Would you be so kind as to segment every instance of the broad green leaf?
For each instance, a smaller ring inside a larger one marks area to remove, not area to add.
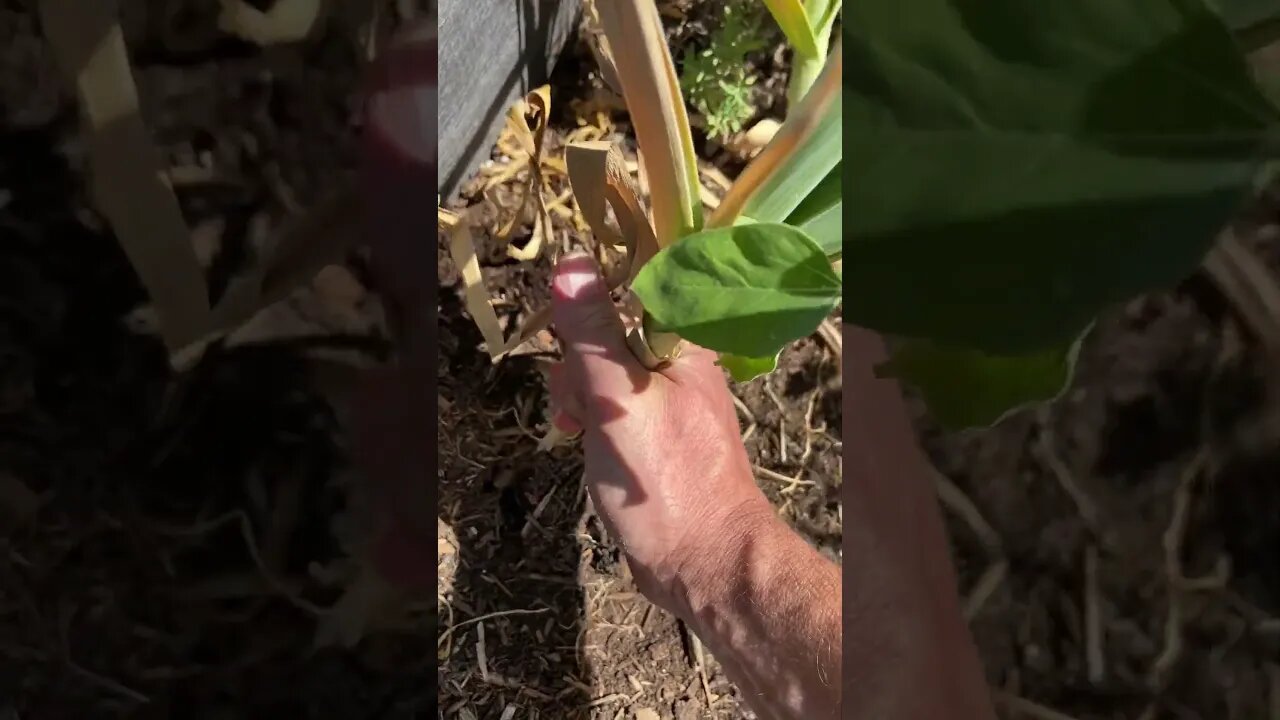
[[[802,0],[764,0],[765,4],[788,41],[799,55],[811,58],[819,55],[814,31]]]
[[[1019,354],[1068,343],[1103,306],[1176,282],[1192,271],[1251,186],[1258,146],[1278,114],[1260,94],[1222,21],[1199,0],[983,0],[916,0],[907,14],[897,0],[864,0],[845,9],[844,36],[852,56],[844,84],[852,164],[846,166],[844,261],[850,272],[845,320],[873,329],[1001,354]]]
[[[760,357],[746,357],[730,354],[721,354],[718,363],[727,370],[735,382],[748,382],[758,377],[769,373],[776,369],[778,358],[777,354]]]
[[[969,349],[936,345],[925,341],[909,341],[895,351],[893,358],[878,369],[881,374],[899,378],[918,389],[935,419],[946,428],[953,430],[994,424],[1011,412],[1031,404],[1050,401],[1058,397],[1069,383],[1074,367],[1078,344],[1020,356],[996,356]]]
[[[761,222],[783,222],[825,178],[842,157],[842,51],[838,45],[828,59],[823,73],[801,103],[793,109],[773,139],[739,176],[708,223],[709,228],[730,225],[739,214],[745,214]]]
[[[841,251],[842,233],[842,192],[841,183],[843,170],[841,164],[837,163],[829,173],[791,213],[785,220],[786,224],[801,228],[821,246],[828,256],[838,255]]]
[[[644,266],[631,286],[649,315],[662,329],[717,352],[752,357],[774,356],[786,343],[811,334],[840,301],[840,280],[820,247],[800,230],[785,225],[758,223],[710,230],[690,235],[660,252]]]

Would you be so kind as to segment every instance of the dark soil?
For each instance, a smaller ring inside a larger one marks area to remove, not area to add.
[[[305,608],[333,604],[345,583],[325,584],[317,568],[342,569],[346,542],[333,528],[351,510],[343,417],[318,380],[319,352],[344,352],[370,364],[386,353],[377,303],[360,281],[360,262],[329,269],[311,286],[262,315],[225,344],[214,346],[190,373],[174,373],[159,339],[136,328],[145,297],[126,259],[87,201],[76,108],[38,31],[33,2],[0,1],[0,365],[0,718],[404,718],[424,715],[433,704],[427,667],[433,654],[425,631],[370,633],[356,649],[314,647],[319,618]],[[336,13],[304,43],[261,49],[209,30],[217,2],[124,2],[123,15],[146,122],[171,166],[208,169],[205,179],[177,186],[178,196],[201,251],[212,251],[211,286],[234,270],[242,249],[353,176],[361,49],[355,19]],[[180,43],[171,22],[196,23],[207,43]],[[292,602],[263,580],[255,554],[298,599]]]

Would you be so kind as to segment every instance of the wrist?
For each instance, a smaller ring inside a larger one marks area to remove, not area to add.
[[[767,570],[773,561],[774,549],[788,531],[763,494],[725,508],[696,528],[690,528],[688,542],[682,544],[681,558],[673,558],[674,574],[664,584],[667,609],[687,622],[697,625],[697,618],[709,609],[728,607],[757,573]]]

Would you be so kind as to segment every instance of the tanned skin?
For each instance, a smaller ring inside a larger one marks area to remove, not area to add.
[[[845,439],[853,459],[846,468],[842,560],[852,584],[842,592],[841,570],[783,523],[755,483],[724,374],[713,353],[693,346],[660,372],[647,371],[626,347],[623,326],[592,259],[568,255],[558,264],[553,285],[554,320],[566,357],[551,377],[558,427],[584,433],[585,481],[595,506],[610,533],[620,540],[640,590],[649,600],[687,622],[712,652],[758,716],[772,720],[878,719],[895,720],[989,720],[993,715],[977,656],[960,612],[954,576],[937,501],[897,386],[874,377],[872,367],[883,358],[883,344],[870,332],[847,331],[845,352],[856,356],[843,381],[852,406],[845,411]],[[850,648],[850,664],[843,665],[843,647]]]

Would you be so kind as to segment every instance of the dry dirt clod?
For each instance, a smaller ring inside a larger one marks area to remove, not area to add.
[[[764,118],[747,130],[732,137],[726,143],[726,148],[744,160],[748,160],[755,157],[776,135],[782,124],[776,118]]]

